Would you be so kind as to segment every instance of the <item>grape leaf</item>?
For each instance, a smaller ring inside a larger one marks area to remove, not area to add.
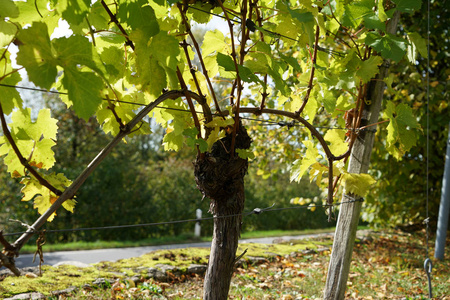
[[[103,65],[99,61],[97,62],[94,60],[99,57],[93,55],[93,50],[92,45],[87,38],[77,35],[68,38],[62,37],[64,38],[53,39],[52,44],[57,53],[58,64],[64,68],[68,68],[75,67],[78,65],[86,66],[95,71],[100,75],[102,75],[105,73]]]
[[[47,19],[49,12],[47,5],[49,1],[47,0],[36,0],[34,1],[15,1],[14,4],[18,7],[20,14],[16,17],[11,18],[13,21],[18,23],[22,28],[27,24],[31,24],[35,21],[41,21],[43,17]],[[58,18],[59,20],[59,15]]]
[[[139,0],[135,2],[125,3],[121,3],[119,7],[118,18],[121,23],[127,23],[134,30],[139,29],[144,35],[147,40],[151,37],[156,35],[159,31],[159,25],[157,21],[155,13],[152,7],[148,5],[146,1],[142,0]]]
[[[306,146],[306,152],[303,158],[295,160],[293,164],[290,173],[290,182],[294,181],[299,182],[304,174],[308,169],[309,167],[315,163],[316,163],[318,158],[321,157],[318,152],[318,150],[315,146],[311,141],[307,140],[302,143]]]
[[[351,27],[355,28],[359,26],[363,20],[364,17],[373,13],[372,8],[373,10],[374,2],[371,0],[361,0],[357,1],[353,1],[351,4],[345,5],[345,9],[342,21],[343,26]]]
[[[207,127],[212,128],[219,127],[217,128],[223,127],[223,128],[234,125],[234,118],[230,117],[224,119],[223,117],[214,117],[213,120],[204,125]]]
[[[186,142],[187,145],[193,148],[197,146],[199,147],[200,152],[206,152],[208,149],[208,143],[204,140],[200,138],[196,138],[199,132],[197,128],[193,127],[194,128],[187,128],[183,131],[183,135],[187,137]]]
[[[34,200],[34,208],[37,208],[39,213],[42,214],[56,201],[58,197],[48,189],[40,184],[34,177],[30,178],[23,178],[21,182],[24,186],[21,191],[24,195],[23,196],[22,201],[27,201]],[[60,190],[63,190],[71,184],[71,181],[62,174],[52,173],[43,177],[56,188]],[[62,205],[65,209],[73,213],[76,201],[72,199],[65,201]],[[57,213],[53,213],[48,219],[49,223],[53,220]]]
[[[24,110],[18,110],[13,113],[12,118],[12,126],[14,126],[16,132],[19,131],[26,134],[26,137],[35,141],[39,141],[43,136],[43,138],[52,139],[56,140],[56,136],[58,127],[56,119],[51,118],[50,109],[41,109],[38,114],[37,120],[33,122],[31,119],[31,108],[27,108]]]
[[[14,111],[11,116],[12,123],[9,124],[12,136],[19,150],[24,157],[28,159],[30,165],[40,168],[47,169],[51,168],[55,163],[54,153],[51,149],[55,144],[57,129],[57,120],[50,117],[50,109],[41,109],[35,122],[31,121],[31,108]],[[14,177],[20,177],[25,175],[25,170],[19,159],[5,137],[0,138],[0,145],[3,144],[0,148],[0,155],[8,154],[3,161],[8,167],[8,171]]]
[[[372,56],[368,59],[360,62],[358,69],[355,74],[361,79],[363,83],[367,83],[368,82],[377,74],[379,70],[378,66],[382,64],[383,60],[381,57],[377,56]]]
[[[217,61],[220,67],[221,67],[226,71],[236,71],[235,65],[233,60],[230,56],[222,54],[223,53],[218,53],[217,56]]]
[[[340,155],[346,152],[348,148],[348,144],[345,141],[345,131],[343,130],[328,130],[324,137],[325,140],[330,143],[329,147],[332,153],[336,156]]]
[[[401,11],[399,12],[412,13],[417,10],[420,9],[422,2],[421,0],[393,0],[392,3],[393,1],[396,5],[397,10]]]
[[[328,172],[328,168],[324,165],[321,164],[317,162],[311,165],[311,170],[309,175],[310,179],[310,182],[313,182],[315,179],[316,184],[319,186],[321,185],[323,174],[326,172]]]
[[[207,31],[204,37],[204,39],[201,47],[203,56],[207,56],[213,53],[221,53],[226,47],[225,38],[222,32],[218,30],[214,30],[212,31]]]
[[[314,17],[313,14],[305,9],[291,9],[288,5],[287,8],[291,16],[298,21],[302,23],[312,22],[314,21]]]
[[[239,76],[244,82],[252,83],[250,82],[259,83],[264,86],[264,83],[248,68],[244,66],[238,64]]]
[[[382,22],[386,22],[388,18],[388,16],[386,14],[384,7],[385,0],[381,0],[377,2],[377,13],[380,21]]]
[[[407,41],[402,38],[392,35],[387,33],[387,34],[381,37],[379,33],[373,32],[368,32],[366,39],[366,43],[377,51],[381,53],[384,58],[391,59],[395,61],[400,61],[406,52],[407,45]]]
[[[91,3],[91,0],[59,0],[54,2],[56,4],[55,7],[62,15],[63,18],[68,21],[69,24],[77,25],[84,21],[84,17],[88,14]]]
[[[9,18],[15,18],[19,16],[19,10],[18,8],[13,1],[9,0],[0,0],[0,5],[1,9],[0,16],[2,18],[8,17]]]
[[[18,38],[20,41],[19,51],[17,55],[17,63],[25,67],[30,80],[38,86],[49,89],[55,80],[57,74],[56,61],[55,57],[53,55],[54,52],[50,42],[50,37],[49,37],[46,24],[41,22],[33,22],[32,26],[26,29],[21,31]]]
[[[12,42],[12,40],[14,37],[17,31],[17,27],[10,23],[2,20],[0,20],[0,48],[2,48]]]
[[[219,66],[219,71],[221,76],[225,78],[232,78],[232,79],[236,78],[236,71],[234,63],[231,57],[218,52],[216,60]]]
[[[381,21],[379,16],[372,12],[372,13],[365,16],[364,17],[364,24],[367,29],[375,29],[379,30],[383,32],[387,29],[386,28],[385,22]],[[379,3],[381,2],[383,1],[379,1]]]
[[[239,157],[243,159],[251,159],[255,158],[253,151],[246,149],[237,149],[235,150]]]
[[[388,152],[398,159],[401,159],[404,153],[410,150],[416,143],[417,138],[415,129],[419,131],[420,126],[413,114],[411,108],[402,102],[396,108],[392,101],[388,101],[384,114],[390,121],[387,127],[388,134],[386,140],[386,148]]]
[[[416,49],[419,52],[422,57],[426,58],[428,57],[427,48],[427,43],[425,39],[421,37],[419,33],[415,32],[411,32],[413,33],[408,33],[408,39],[410,42],[410,48],[414,47],[414,55]],[[415,54],[413,58],[409,60],[414,63],[415,63]]]
[[[171,131],[166,133],[163,139],[163,142],[164,150],[167,151],[169,150],[178,151],[182,148],[184,140],[184,139],[183,135],[177,134],[173,131]]]
[[[201,1],[195,1],[193,5],[194,9],[188,11],[193,14],[192,15],[192,19],[196,22],[202,24],[207,23],[212,17],[212,15],[208,12],[212,9],[212,5],[209,3]]]
[[[368,174],[357,174],[353,173],[343,172],[341,175],[342,183],[345,189],[346,193],[350,193],[359,196],[364,197],[369,191],[370,186],[374,184],[377,181],[373,177]]]
[[[12,112],[14,108],[22,108],[22,101],[21,97],[19,93],[16,89],[6,86],[0,86],[0,96],[1,94],[0,101],[4,114],[8,115]],[[14,86],[21,80],[21,76],[17,71],[1,80],[2,84]],[[9,52],[5,52],[4,59],[0,60],[0,69],[6,73],[5,75],[13,70],[11,66],[11,62],[9,58]]]
[[[206,141],[208,145],[208,151],[212,148],[213,144],[218,140],[224,137],[225,137],[225,132],[223,129],[222,131],[220,127],[214,127],[214,128],[210,133]]]
[[[100,92],[103,87],[103,82],[99,77],[92,72],[86,71],[80,71],[75,67],[70,68],[65,68],[62,80],[63,85],[68,91],[69,100],[73,102],[73,107],[78,116],[86,120],[87,120],[94,114],[101,103],[102,99]]]

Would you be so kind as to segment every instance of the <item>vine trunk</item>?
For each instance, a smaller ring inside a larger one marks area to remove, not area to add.
[[[213,144],[212,150],[202,157],[198,157],[195,163],[195,175],[197,186],[204,196],[211,199],[210,210],[214,217],[214,224],[213,237],[207,271],[205,277],[203,300],[218,300],[227,299],[230,283],[236,260],[236,252],[240,233],[245,199],[244,186],[244,177],[247,172],[248,160],[231,156],[231,134]],[[243,126],[239,124],[236,136],[236,149],[249,149],[251,140]]]

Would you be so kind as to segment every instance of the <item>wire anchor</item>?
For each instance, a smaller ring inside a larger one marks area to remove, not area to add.
[[[432,294],[431,277],[432,267],[432,262],[430,258],[427,258],[424,262],[424,268],[427,275],[428,280],[429,298],[431,299],[433,297]]]

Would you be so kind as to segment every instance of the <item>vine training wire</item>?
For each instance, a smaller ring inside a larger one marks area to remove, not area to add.
[[[79,231],[104,230],[109,229],[117,229],[139,227],[157,226],[175,224],[193,222],[197,222],[210,220],[240,216],[246,217],[254,214],[258,215],[264,212],[278,211],[282,211],[296,209],[308,209],[320,207],[325,207],[336,206],[348,203],[361,202],[363,201],[363,198],[350,198],[349,196],[345,196],[351,200],[330,204],[325,204],[305,205],[285,207],[278,208],[274,208],[275,204],[267,208],[256,208],[251,211],[239,214],[235,214],[192,219],[178,220],[150,223],[136,224],[120,225],[106,226],[100,227],[78,228],[66,229],[46,230],[46,233],[70,232]],[[11,236],[24,234],[26,232],[15,232],[13,233],[6,233],[2,236]],[[22,223],[23,226],[25,226],[34,230],[32,227]],[[9,220],[11,221],[17,221],[15,220]],[[22,222],[18,221],[17,222],[21,223]]]
[[[429,256],[429,219],[429,133],[430,128],[429,125],[429,114],[430,96],[429,92],[430,82],[430,12],[431,0],[428,0],[427,3],[427,59],[426,84],[426,95],[427,99],[426,108],[426,125],[427,129],[426,142],[426,218],[424,222],[426,231],[426,258],[424,262],[424,268],[427,276],[428,282],[429,298],[432,298],[431,271],[432,273],[432,262]]]
[[[305,128],[305,126],[299,124],[295,121],[290,122],[278,121],[267,120],[247,117],[240,117],[243,119],[255,122],[261,123],[261,125],[268,126],[277,125],[281,127],[287,126],[289,128],[294,127],[298,127]],[[51,90],[29,87],[13,85],[4,84],[0,83],[0,86],[11,88],[21,89],[39,92],[46,93],[50,93],[60,95],[68,95],[68,93]],[[146,106],[146,104],[137,103],[129,101],[125,101],[116,99],[110,99],[102,98],[103,101],[113,101],[118,103],[122,103],[131,105],[142,106]],[[166,107],[160,106],[156,106],[157,108],[175,111],[179,111],[189,113],[192,111],[186,109]],[[317,129],[347,130],[349,130],[348,128],[333,126],[335,127],[321,126],[313,126]],[[195,112],[199,114],[204,114],[204,112],[200,111]]]

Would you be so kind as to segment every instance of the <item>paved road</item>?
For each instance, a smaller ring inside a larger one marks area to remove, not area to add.
[[[199,247],[210,248],[210,242],[203,242],[201,243],[175,244],[173,245],[148,246],[144,247],[120,248],[108,249],[73,251],[65,251],[45,253],[45,246],[43,247],[44,251],[44,264],[53,265],[63,262],[79,262],[87,264],[96,263],[102,261],[114,261],[133,257],[137,257],[152,251],[159,250],[184,248]],[[251,243],[272,244],[274,240],[278,241],[281,239],[285,241],[302,239],[324,235],[330,235],[328,234],[316,234],[314,235],[286,236],[248,239],[241,239],[239,243]],[[16,267],[21,268],[33,266],[38,266],[39,257],[36,258],[36,262],[33,265],[33,254],[24,254],[16,258]]]

